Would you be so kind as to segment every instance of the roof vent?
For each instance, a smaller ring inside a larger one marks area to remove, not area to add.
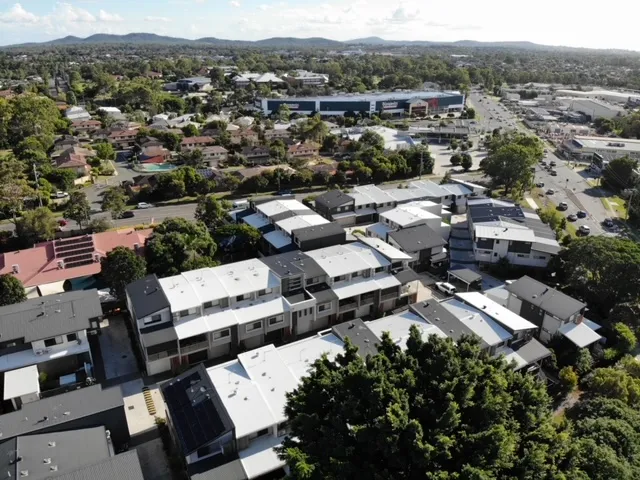
[[[12,272],[15,274],[19,274],[20,272],[20,268],[19,264],[16,264],[12,265]]]
[[[54,447],[56,446],[56,442],[55,441],[51,441],[49,442],[48,443],[48,447]]]
[[[51,465],[50,467],[50,471],[56,471],[58,470],[58,466],[56,465]]]
[[[44,464],[51,464],[51,458],[44,458],[43,460]]]

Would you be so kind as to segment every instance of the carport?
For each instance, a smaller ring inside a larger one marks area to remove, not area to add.
[[[447,281],[450,282],[452,277],[461,282],[467,285],[467,291],[469,291],[471,287],[478,290],[481,290],[482,282],[482,276],[478,273],[470,269],[461,268],[463,269],[456,269],[447,271],[448,275]]]

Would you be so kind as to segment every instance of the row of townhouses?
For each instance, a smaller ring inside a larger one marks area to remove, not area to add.
[[[417,275],[409,267],[410,256],[377,239],[327,247],[306,252],[296,251],[209,268],[195,270],[160,279],[150,275],[127,286],[127,302],[149,375],[177,369],[181,366],[231,355],[269,343],[282,343],[346,320],[363,317],[374,317],[415,301],[418,287]]]
[[[461,293],[450,299],[440,302],[434,300],[412,304],[401,313],[369,321],[357,319],[337,324],[310,337],[281,346],[267,345],[239,354],[236,359],[208,368],[198,365],[164,385],[162,391],[172,432],[192,479],[211,478],[255,479],[263,476],[285,474],[287,469],[274,450],[289,432],[285,412],[286,394],[295,389],[312,364],[325,353],[330,360],[343,351],[345,339],[349,338],[357,347],[360,355],[375,354],[384,332],[388,332],[392,341],[404,349],[412,326],[416,326],[425,340],[431,335],[450,338],[456,343],[464,334],[478,337],[482,349],[494,356],[502,356],[517,370],[529,374],[540,374],[540,362],[552,354],[536,337],[548,339],[555,335],[565,336],[570,348],[584,348],[601,339],[595,331],[599,326],[583,317],[585,305],[528,277],[523,278],[509,285],[495,289],[488,296],[477,292]]]

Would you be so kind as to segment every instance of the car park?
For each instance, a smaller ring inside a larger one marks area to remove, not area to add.
[[[140,202],[137,204],[137,208],[140,209],[146,209],[151,208],[155,205],[145,202]]]
[[[589,235],[590,233],[590,227],[586,225],[581,225],[578,230],[579,233],[585,235]]]
[[[561,211],[565,211],[568,210],[568,204],[565,202],[560,202],[558,205],[557,209]]]
[[[574,222],[578,220],[578,218],[576,214],[571,214],[567,216],[567,220]]]
[[[446,294],[450,295],[454,295],[456,292],[456,288],[452,285],[450,283],[444,282],[436,282],[436,288],[440,291]]]
[[[577,217],[580,218],[585,218],[587,217],[587,213],[585,211],[579,210],[577,213]]]

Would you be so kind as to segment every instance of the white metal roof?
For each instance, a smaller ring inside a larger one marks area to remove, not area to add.
[[[236,296],[257,291],[268,288],[274,288],[280,285],[278,278],[271,271],[265,264],[257,259],[252,259],[215,267],[213,270],[230,296]]]
[[[434,334],[442,338],[446,338],[446,334],[440,330],[437,326],[430,324],[420,317],[408,311],[399,314],[385,317],[375,320],[366,323],[367,327],[381,340],[383,332],[388,332],[395,343],[403,349],[406,349],[406,342],[410,334],[410,327],[415,324],[420,331],[423,340],[426,341],[430,335]]]
[[[237,359],[231,362],[213,367],[207,370],[211,380],[229,416],[235,427],[236,438],[240,438],[269,427],[275,424],[276,420],[260,390],[259,386],[249,378],[245,369]]]
[[[389,273],[381,273],[373,277],[379,285],[380,289],[384,289],[393,287],[401,285],[401,282],[393,275]]]
[[[498,322],[512,331],[519,331],[539,328],[536,325],[513,312],[491,299],[479,292],[461,292],[456,294],[456,297],[468,304],[485,313]]]
[[[364,237],[360,236],[358,240],[367,245],[375,249],[382,254],[387,258],[393,262],[397,261],[406,260],[411,260],[412,257],[389,244],[384,241],[377,238]]]
[[[440,220],[439,216],[429,212],[417,206],[402,205],[395,208],[379,214],[380,218],[385,218],[394,223],[402,227],[411,226],[421,223],[426,223],[427,220],[435,219]]]
[[[489,226],[481,224],[474,225],[475,234],[477,238],[506,240],[528,242],[533,242],[537,240],[534,232],[527,228],[521,228],[517,226],[501,227],[493,226]]]
[[[297,200],[293,199],[288,200],[276,200],[256,205],[256,210],[269,217],[285,212],[292,211],[297,211],[301,210],[310,211],[312,210]]]
[[[294,390],[298,384],[298,380],[283,361],[274,345],[267,345],[238,355],[238,360],[244,368],[249,378],[258,385],[263,397],[267,403],[277,423],[287,421],[284,410],[286,403],[286,393]]]
[[[285,462],[280,460],[274,448],[281,444],[283,438],[270,435],[266,435],[261,438],[253,440],[247,449],[241,450],[238,454],[242,467],[247,478],[252,479],[257,478],[284,466]]]
[[[329,276],[334,277],[343,275],[372,268],[386,267],[391,263],[380,254],[369,247],[358,243],[348,245],[343,245],[333,246],[307,252],[305,253],[313,258],[325,272]]]
[[[298,380],[307,375],[309,369],[315,360],[319,359],[326,352],[329,359],[333,359],[339,353],[344,352],[344,343],[332,333],[324,335],[318,335],[280,347],[278,351],[282,359]]]
[[[171,306],[172,313],[193,308],[200,307],[202,303],[196,292],[186,277],[180,274],[170,277],[159,279],[160,284]]]
[[[272,245],[275,249],[279,249],[284,247],[292,243],[291,237],[286,233],[278,230],[274,230],[263,235],[263,238]]]
[[[511,338],[513,336],[503,328],[488,315],[455,299],[451,299],[440,304],[454,315],[485,342],[488,346],[493,346]]]
[[[32,365],[30,366],[5,372],[4,377],[4,400],[8,400],[25,395],[38,393],[40,392],[39,379],[39,374],[37,365]]]
[[[209,331],[209,329],[204,316],[196,316],[195,319],[192,315],[192,317],[174,322],[174,328],[178,339],[182,339],[200,335]]]
[[[459,184],[451,183],[453,184],[448,184],[440,185],[440,187],[446,190],[452,194],[455,195],[469,196],[472,192],[472,190],[463,185]]]
[[[353,193],[357,193],[362,194],[370,198],[370,201],[364,203],[373,203],[380,204],[385,203],[394,202],[394,198],[385,191],[374,185],[364,185],[360,186],[353,187]],[[354,194],[349,194],[352,196]]]
[[[294,216],[283,220],[276,223],[278,227],[290,234],[293,230],[318,225],[330,223],[329,221],[317,214],[311,215]]]
[[[260,228],[265,226],[270,223],[268,219],[263,215],[259,213],[255,213],[242,218],[242,221],[247,224],[256,228]]]
[[[343,285],[333,287],[334,292],[340,300],[363,294],[380,290],[380,286],[374,278],[371,277],[367,278],[362,278],[345,282],[341,282]]]
[[[562,326],[558,331],[581,349],[592,344],[600,340],[602,337],[586,324],[583,322],[579,324],[569,323]]]
[[[228,295],[219,279],[216,275],[214,270],[210,268],[203,268],[201,269],[193,270],[182,273],[182,276],[187,280],[198,297],[201,303],[219,300],[228,297]]]
[[[260,298],[256,300],[250,300],[244,301],[238,304],[233,308],[233,312],[239,324],[242,325],[257,320],[272,316],[283,314],[288,308],[286,303],[284,297],[278,295],[276,298]]]
[[[221,310],[208,314],[203,317],[207,325],[207,329],[211,332],[219,330],[230,327],[237,324],[238,320],[235,314],[235,309],[229,308]]]
[[[441,198],[451,194],[439,185],[429,180],[418,180],[410,183],[410,188],[415,188],[420,189],[426,192],[430,197],[434,198],[438,197]]]

